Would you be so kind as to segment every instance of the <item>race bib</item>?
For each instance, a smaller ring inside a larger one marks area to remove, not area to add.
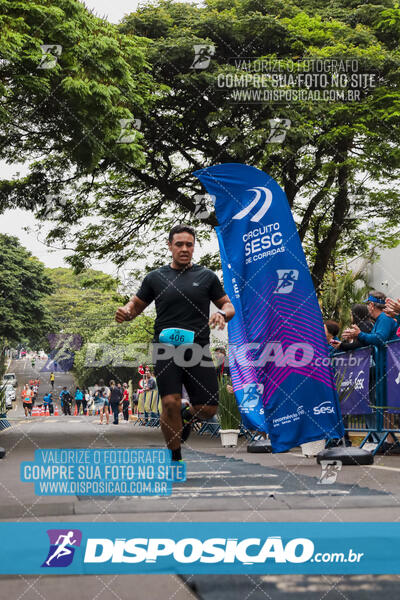
[[[184,329],[176,328],[166,328],[161,331],[159,335],[159,341],[163,343],[169,344],[174,346],[178,346],[182,344],[192,344],[194,341],[194,331]]]

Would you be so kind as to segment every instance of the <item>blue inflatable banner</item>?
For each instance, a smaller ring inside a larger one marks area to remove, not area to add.
[[[285,193],[273,178],[256,168],[240,164],[221,164],[194,172],[213,199],[218,223],[217,232],[221,253],[225,287],[235,307],[236,315],[228,325],[229,345],[229,362],[234,390],[245,425],[251,429],[268,432],[274,452],[282,452],[306,442],[343,436],[343,428],[322,317],[306,260]]]

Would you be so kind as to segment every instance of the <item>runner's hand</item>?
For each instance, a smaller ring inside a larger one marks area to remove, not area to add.
[[[217,327],[218,329],[223,330],[225,327],[225,320],[223,316],[219,313],[214,313],[211,317],[209,321],[209,325],[212,329]]]
[[[119,323],[121,323],[125,321],[129,321],[132,320],[132,316],[129,310],[125,307],[121,307],[116,311],[115,320]]]

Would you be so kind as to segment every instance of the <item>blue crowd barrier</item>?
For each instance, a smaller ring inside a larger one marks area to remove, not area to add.
[[[400,340],[393,340],[380,347],[374,346],[358,349],[352,352],[338,353],[333,356],[334,369],[338,374],[343,373],[343,364],[335,367],[335,361],[342,359],[349,363],[350,358],[356,359],[360,353],[369,351],[371,360],[368,374],[365,373],[365,362],[361,370],[358,365],[352,366],[351,377],[348,377],[349,367],[345,368],[346,383],[350,385],[355,383],[360,387],[360,371],[364,371],[364,379],[368,381],[368,385],[364,384],[362,392],[353,390],[342,407],[342,415],[347,433],[366,433],[360,444],[361,448],[368,442],[376,445],[372,452],[376,454],[391,434],[400,433]],[[362,395],[363,402],[359,402]],[[358,405],[361,409],[357,410]]]

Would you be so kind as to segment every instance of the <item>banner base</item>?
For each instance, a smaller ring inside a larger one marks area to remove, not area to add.
[[[272,453],[272,448],[270,440],[264,439],[260,439],[262,440],[254,440],[249,442],[247,446],[247,452],[250,453]]]
[[[340,461],[344,465],[358,466],[363,465],[370,465],[374,463],[374,457],[371,452],[359,448],[347,447],[336,447],[323,450],[317,456],[317,463],[319,464],[323,461]]]

